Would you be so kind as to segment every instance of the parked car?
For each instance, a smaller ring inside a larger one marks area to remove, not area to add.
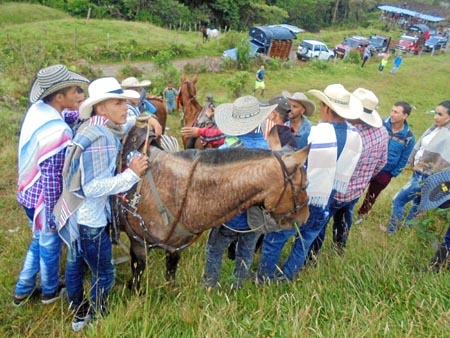
[[[426,41],[425,42],[423,47],[423,51],[430,52],[434,49],[435,51],[440,50],[445,48],[447,43],[447,39],[443,37],[439,36],[432,36]]]
[[[311,40],[303,40],[298,47],[297,52],[297,56],[298,60],[304,60],[306,61],[312,58],[316,58],[320,60],[329,60],[334,58],[334,52],[329,50],[326,44],[320,41],[316,40]]]
[[[334,50],[336,57],[341,58],[343,58],[346,53],[346,50],[350,51],[353,50],[357,50],[362,55],[364,51],[364,50],[369,44],[369,39],[365,37],[361,36],[354,36],[349,38],[345,38],[343,42],[336,46]]]
[[[416,54],[418,53],[418,37],[416,36],[402,35],[399,40],[398,44],[395,48],[401,51],[406,52],[410,52]]]
[[[391,39],[390,37],[381,36],[377,35],[373,35],[369,37],[370,46],[372,54],[377,53],[386,53],[388,50]]]

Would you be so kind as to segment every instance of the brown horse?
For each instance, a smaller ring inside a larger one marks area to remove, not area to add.
[[[157,109],[156,115],[160,124],[161,124],[163,133],[164,133],[166,125],[167,115],[167,113],[165,105],[163,101],[160,97],[152,95],[146,94],[146,99],[150,101]]]
[[[183,108],[184,116],[184,126],[188,126],[190,127],[194,126],[201,111],[202,111],[202,107],[197,100],[196,95],[197,95],[196,84],[198,79],[197,75],[196,75],[190,79],[186,79],[185,74],[182,74],[180,78],[181,84],[180,92],[181,100],[181,104]],[[186,148],[187,150],[188,138],[184,137],[182,139],[185,150]]]
[[[310,148],[298,151],[290,155],[283,155],[267,150],[247,149],[243,148],[222,150],[215,149],[199,150],[192,149],[175,153],[167,153],[151,145],[148,155],[152,164],[140,183],[127,193],[128,203],[118,199],[120,221],[130,240],[131,249],[132,286],[139,288],[140,279],[145,267],[147,250],[153,248],[161,248],[168,252],[166,263],[168,279],[174,279],[180,250],[186,248],[204,231],[228,221],[251,206],[259,205],[268,210],[278,223],[288,226],[294,221],[299,225],[303,224],[309,215],[306,190],[307,183],[305,170],[303,166]],[[123,161],[126,157],[125,151],[121,157]],[[130,149],[125,143],[124,149]]]

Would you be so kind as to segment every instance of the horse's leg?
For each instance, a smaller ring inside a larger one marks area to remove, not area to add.
[[[169,281],[174,281],[176,276],[177,267],[180,257],[180,256],[179,252],[170,253],[169,251],[166,251],[166,280]]]
[[[146,266],[146,257],[145,248],[140,244],[134,241],[131,241],[130,251],[131,261],[132,278],[127,285],[134,290],[139,291],[140,287],[141,278]]]

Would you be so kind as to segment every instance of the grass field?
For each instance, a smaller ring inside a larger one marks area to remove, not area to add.
[[[16,80],[9,68],[0,62],[0,98],[0,141],[2,145],[0,156],[0,302],[0,337],[274,337],[447,337],[450,320],[449,273],[433,274],[421,273],[435,250],[433,245],[442,238],[449,223],[449,215],[445,212],[430,212],[420,218],[414,227],[386,237],[376,226],[387,222],[392,197],[408,179],[410,174],[407,170],[394,180],[382,194],[369,217],[361,224],[353,226],[347,249],[343,257],[337,256],[331,248],[328,236],[316,268],[307,267],[293,283],[260,287],[249,283],[236,293],[229,290],[229,281],[233,268],[232,262],[224,258],[221,288],[208,292],[202,288],[201,278],[204,265],[205,234],[182,254],[176,285],[166,284],[164,277],[164,256],[162,251],[150,251],[144,282],[145,295],[138,295],[125,288],[131,272],[127,262],[117,266],[116,282],[110,298],[110,315],[79,334],[72,333],[70,326],[71,316],[66,300],[45,306],[36,301],[31,301],[19,309],[10,305],[15,284],[31,236],[24,212],[15,200],[16,186],[18,132],[26,108],[21,101],[6,98],[27,92],[33,74],[21,74],[21,80]],[[387,116],[393,103],[398,100],[408,100],[415,108],[408,120],[417,138],[433,123],[433,116],[425,113],[442,101],[450,99],[449,82],[450,54],[406,56],[397,75],[388,74],[392,60],[383,73],[378,72],[376,58],[371,59],[366,67],[342,62],[295,64],[288,68],[268,68],[266,99],[279,94],[282,90],[303,91],[314,88],[321,89],[332,83],[343,83],[350,91],[360,86],[373,90],[380,99],[379,111],[383,117]],[[6,3],[0,7],[1,41],[8,35],[16,41],[27,41],[38,32],[48,32],[56,43],[64,47],[64,37],[72,36],[73,27],[79,27],[79,34],[94,47],[103,28],[115,32],[114,39],[126,41],[128,36],[146,31],[150,26],[143,24],[92,20],[90,25],[98,28],[84,30],[84,20],[67,19],[60,13],[42,14],[42,6],[17,5],[19,11],[33,11],[35,19],[18,21],[18,12],[6,12],[15,20],[1,21]],[[199,101],[204,102],[207,93],[213,93],[219,103],[233,100],[221,81],[236,75],[232,70],[218,73],[201,73],[197,84]],[[187,50],[204,49],[201,53],[220,56],[218,46],[202,46],[197,33],[175,33],[153,28],[155,32],[150,42],[165,44],[162,35],[181,34]],[[179,113],[168,117],[169,133],[179,137]],[[339,39],[350,32],[323,32],[319,37],[330,42]],[[252,91],[254,72],[248,71],[248,94]],[[124,254],[119,247],[114,249],[116,257]],[[45,47],[48,43],[43,39],[39,42]],[[283,253],[284,258],[288,253],[288,247]],[[142,74],[151,78],[152,74]]]

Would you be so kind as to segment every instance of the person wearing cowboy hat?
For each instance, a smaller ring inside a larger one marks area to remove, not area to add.
[[[357,219],[354,224],[362,223],[364,218],[370,211],[378,196],[387,186],[393,177],[397,177],[403,170],[414,147],[415,137],[407,123],[407,119],[411,112],[411,107],[409,103],[404,101],[399,101],[394,103],[389,116],[383,120],[383,125],[388,132],[389,136],[387,163],[381,171],[371,179],[364,199],[357,213]]]
[[[427,177],[421,190],[421,201],[419,207],[419,212],[423,212],[429,210],[437,208],[443,209],[450,208],[450,170],[445,170]],[[439,272],[442,268],[446,269],[450,269],[450,226],[449,226],[445,235],[444,240],[438,248],[426,269],[426,271]]]
[[[379,227],[381,231],[393,234],[397,231],[403,218],[406,204],[412,202],[404,222],[405,226],[411,227],[413,225],[409,222],[417,215],[421,197],[419,193],[423,182],[428,176],[450,168],[450,100],[446,100],[438,104],[435,110],[434,121],[433,125],[425,131],[414,147],[408,161],[413,170],[412,176],[409,181],[393,198],[390,218],[387,227],[380,225]]]
[[[80,126],[65,160],[63,173],[64,179],[63,192],[54,210],[58,223],[58,232],[68,247],[65,278],[70,307],[75,313],[72,325],[74,331],[80,331],[94,314],[107,315],[106,304],[107,298],[114,281],[115,268],[112,262],[112,251],[110,238],[106,227],[111,215],[109,196],[128,191],[135,185],[148,167],[148,159],[145,155],[134,157],[122,173],[115,174],[117,159],[125,131],[124,126],[127,120],[127,108],[126,100],[138,98],[140,94],[132,90],[123,90],[119,82],[114,77],[105,77],[93,81],[88,88],[88,98],[80,105],[80,117],[87,120]],[[89,299],[84,293],[83,283],[86,267],[92,271],[92,286]]]
[[[307,221],[298,229],[286,230],[265,234],[256,279],[256,283],[265,283],[274,279],[283,280],[293,280],[304,264],[311,245],[326,225],[328,209],[335,192],[346,192],[349,182],[362,151],[362,142],[357,129],[351,126],[346,120],[356,120],[360,118],[363,112],[363,107],[360,101],[340,84],[331,84],[323,92],[318,90],[312,90],[308,92],[320,100],[320,123],[312,128],[308,140],[310,151],[308,156],[307,175],[309,184],[307,188],[310,215]],[[295,236],[295,240],[289,256],[283,265],[278,265],[282,249],[291,236]],[[282,266],[281,273],[275,276],[277,266]]]
[[[241,287],[245,279],[249,277],[249,270],[252,263],[255,247],[259,234],[249,230],[247,219],[247,213],[243,212],[225,224],[212,229],[209,234],[206,246],[206,261],[203,279],[203,283],[206,288],[215,288],[220,278],[223,252],[236,239],[237,243],[235,254],[235,263],[234,274],[235,280],[231,286],[232,289],[237,289]],[[268,149],[268,145],[262,133],[261,124],[275,108],[277,105],[262,106],[256,97],[252,96],[244,96],[237,99],[232,103],[227,103],[216,106],[215,117],[218,128],[227,136],[227,140],[219,149],[238,147]]]
[[[20,132],[18,150],[18,189],[17,200],[24,208],[30,223],[33,234],[33,238],[27,252],[22,269],[15,287],[13,302],[13,306],[20,306],[32,296],[41,294],[42,303],[49,304],[57,300],[64,290],[63,284],[59,282],[59,262],[61,250],[61,241],[56,231],[56,223],[52,213],[53,208],[62,190],[62,180],[61,173],[64,161],[66,148],[71,142],[73,133],[62,113],[64,109],[76,107],[79,96],[76,88],[90,83],[88,79],[78,74],[68,70],[66,66],[60,64],[47,67],[39,70],[31,88],[29,95],[30,106],[25,116]],[[37,276],[40,271],[41,288],[37,287]]]
[[[151,80],[144,80],[140,81],[135,77],[128,77],[121,82],[122,89],[128,89],[137,91],[140,95],[139,99],[130,99],[129,106],[130,110],[129,113],[133,116],[138,116],[142,114],[147,114],[145,115],[151,114],[156,115],[157,109],[150,101],[146,99],[146,92],[144,88],[151,85]]]
[[[293,94],[283,90],[282,95],[286,97],[290,105],[289,119],[286,123],[286,125],[292,128],[296,139],[297,146],[297,150],[301,149],[307,145],[308,137],[311,129],[312,123],[304,116],[312,116],[316,109],[315,103],[308,99],[304,93],[300,92],[296,92]]]
[[[336,192],[329,208],[328,220],[333,216],[333,241],[338,253],[342,253],[346,245],[349,233],[352,223],[352,216],[354,207],[367,186],[371,178],[379,172],[385,165],[387,161],[387,157],[389,136],[387,130],[383,127],[381,118],[376,109],[378,105],[378,99],[372,91],[362,88],[357,88],[352,94],[361,101],[364,111],[358,120],[348,120],[359,132],[362,142],[362,152],[348,185],[346,193]],[[316,257],[320,249],[325,238],[326,225],[311,246],[308,257],[312,258]]]

